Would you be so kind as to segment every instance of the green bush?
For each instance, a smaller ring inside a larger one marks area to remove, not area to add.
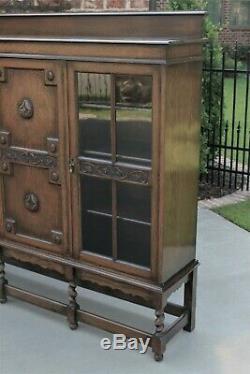
[[[247,68],[247,63],[249,63],[250,57],[250,51],[249,46],[239,45],[237,47],[237,69],[240,70],[246,70]],[[235,63],[235,48],[230,45],[226,45],[225,47],[224,45],[225,57],[226,55],[225,65],[227,69],[234,69]]]
[[[209,141],[208,136],[209,130],[215,129],[214,139],[216,141],[220,136],[219,132],[221,104],[220,105],[221,89],[221,79],[219,73],[213,73],[212,86],[210,90],[209,73],[204,72],[202,84],[202,122],[201,145],[200,170],[202,174],[206,173],[206,161],[208,155],[212,156],[211,151],[208,146]],[[217,26],[213,24],[209,17],[206,17],[204,23],[204,35],[208,40],[208,45],[204,49],[204,55],[205,65],[210,66],[210,48],[213,48],[213,67],[221,67],[222,53],[222,49],[219,40],[219,30]],[[203,0],[169,0],[167,7],[167,10],[173,10],[177,11],[182,10],[207,10],[207,1]],[[209,95],[211,91],[213,95]]]

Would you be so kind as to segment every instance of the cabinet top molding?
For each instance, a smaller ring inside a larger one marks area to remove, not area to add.
[[[112,13],[48,13],[0,14],[0,41],[7,41],[14,40],[21,41],[34,40],[44,42],[54,41],[100,43],[98,42],[109,43],[154,44],[188,43],[190,39],[202,42],[202,23],[206,12],[198,11],[194,12],[134,12]]]
[[[134,12],[132,11],[122,12],[55,12],[45,13],[47,12],[37,13],[4,13],[0,14],[0,17],[26,17],[41,16],[45,17],[49,16],[53,17],[71,16],[75,17],[78,16],[147,16],[151,17],[157,15],[163,16],[196,15],[204,15],[208,13],[205,11],[166,11],[168,12],[160,11],[156,12],[150,11],[146,12],[146,11],[141,12],[139,11]]]

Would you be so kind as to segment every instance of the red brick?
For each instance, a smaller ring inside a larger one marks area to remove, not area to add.
[[[243,30],[244,31],[239,31],[232,29],[230,29],[230,25],[229,24],[231,17],[231,1],[233,0],[224,0],[222,3],[223,8],[222,11],[223,18],[222,25],[223,29],[220,33],[220,40],[223,44],[227,44],[234,45],[237,39],[237,41],[241,44],[245,44],[246,46],[249,42],[250,36],[250,32]]]
[[[81,6],[83,2],[82,0],[68,0],[68,2],[69,2],[72,9],[75,9],[80,10],[82,7]]]
[[[0,0],[0,8],[3,8],[9,6],[11,4],[11,0]]]
[[[131,0],[130,5],[131,8],[136,9],[148,9],[149,7],[149,0]]]
[[[103,9],[103,0],[85,0],[84,5],[84,9]]]
[[[71,8],[70,7],[70,5],[68,1],[62,0],[38,0],[38,6],[42,9],[56,10],[58,11]]]
[[[125,9],[127,4],[127,1],[125,0],[107,0],[107,9]]]

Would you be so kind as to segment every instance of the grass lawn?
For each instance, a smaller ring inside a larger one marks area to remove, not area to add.
[[[230,205],[226,205],[226,206],[214,209],[215,212],[232,222],[242,228],[250,232],[250,199],[246,200],[246,201]]]
[[[236,90],[237,90],[236,95],[236,123],[240,121],[242,126],[244,126],[245,115],[246,93],[246,85],[247,81],[246,77],[239,77],[238,75]],[[233,102],[233,98],[234,82],[233,78],[225,78],[224,94],[225,106],[225,111],[224,115],[226,120],[232,123]],[[248,100],[248,107],[250,111],[250,94]],[[248,121],[248,128],[250,131],[250,121]],[[250,115],[250,112],[247,114]],[[248,119],[250,120],[249,116]]]
[[[238,75],[237,82],[237,89],[235,119],[235,124],[234,141],[236,146],[237,138],[237,127],[240,120],[241,123],[240,142],[240,146],[243,146],[244,132],[245,119],[246,95],[246,81],[247,83],[246,77],[239,77]],[[228,144],[231,144],[232,128],[233,99],[234,82],[233,78],[225,78],[224,94],[225,106],[224,118],[229,121]],[[249,133],[250,129],[250,93],[249,91],[248,104],[248,110],[247,133],[247,139],[246,146],[248,146]],[[239,161],[242,161],[243,156],[243,152],[239,152]],[[234,154],[234,159],[236,158],[236,154]]]

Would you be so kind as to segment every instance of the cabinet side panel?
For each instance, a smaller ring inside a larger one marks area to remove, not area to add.
[[[161,251],[163,260],[160,277],[164,282],[195,258],[196,232],[199,165],[200,127],[201,77],[201,63],[196,63],[182,64],[170,67],[165,70],[163,74],[163,80],[162,107],[163,113],[162,130],[164,142],[162,154],[162,170],[160,187],[161,191],[161,209],[160,216],[163,223],[160,234]]]

